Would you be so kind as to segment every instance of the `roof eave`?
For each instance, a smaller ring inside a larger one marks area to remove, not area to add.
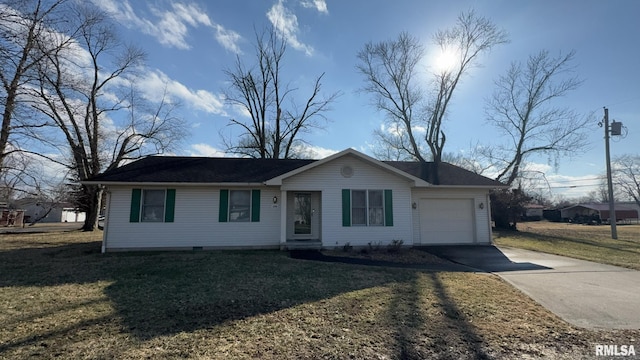
[[[467,189],[489,189],[487,190],[496,189],[507,189],[510,187],[505,185],[501,186],[491,185],[435,185],[429,184],[430,187],[439,188],[446,188]]]
[[[252,187],[265,186],[266,184],[262,182],[148,182],[116,181],[81,181],[81,184],[86,185],[118,186],[161,186],[165,187],[170,186],[182,186],[205,187],[246,187],[250,186]]]

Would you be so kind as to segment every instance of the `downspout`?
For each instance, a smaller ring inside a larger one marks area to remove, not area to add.
[[[111,191],[106,189],[105,188],[106,197],[107,195],[107,200],[104,223],[103,228],[103,238],[101,251],[103,254],[106,253],[106,249],[108,234],[108,223],[110,210],[111,200]]]
[[[487,217],[489,232],[490,237],[489,240],[489,244],[493,244],[492,220],[491,205],[491,201],[490,192],[486,194],[487,213],[488,217]]]
[[[281,209],[280,214],[281,218],[280,219],[280,250],[286,250],[287,230],[287,190],[281,190],[280,199],[280,207]]]

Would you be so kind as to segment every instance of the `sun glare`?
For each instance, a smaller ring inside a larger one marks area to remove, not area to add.
[[[434,60],[434,71],[440,72],[447,71],[453,69],[456,65],[458,58],[456,52],[450,49],[439,49],[437,54]]]

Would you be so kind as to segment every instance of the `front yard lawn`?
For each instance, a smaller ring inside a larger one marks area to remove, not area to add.
[[[174,252],[100,254],[99,234],[71,233],[0,235],[0,358],[12,358],[173,359],[177,358],[344,359],[416,359],[541,358],[582,358],[595,356],[595,344],[633,344],[640,351],[640,331],[598,331],[578,329],[564,322],[493,274],[443,273],[296,260],[279,251]]]

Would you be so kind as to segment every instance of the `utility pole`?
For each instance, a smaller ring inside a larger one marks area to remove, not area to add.
[[[610,135],[608,110],[605,106],[604,111],[604,119],[605,141],[606,164],[608,187],[609,209],[609,221],[611,228],[611,235],[612,239],[617,239],[617,229],[616,225],[617,219],[615,211],[614,194],[613,192],[612,177],[610,160],[610,156],[609,133]]]

